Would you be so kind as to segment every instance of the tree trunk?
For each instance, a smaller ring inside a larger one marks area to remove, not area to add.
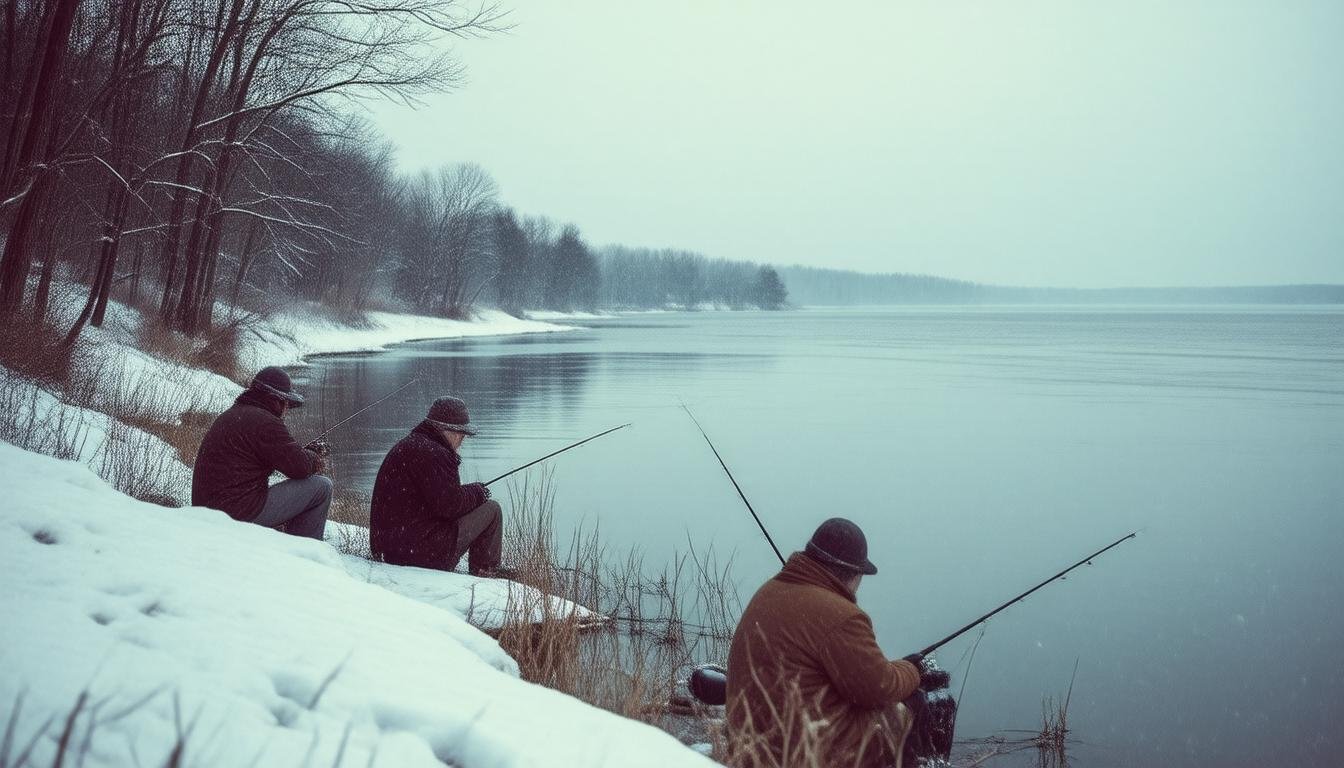
[[[133,260],[131,282],[128,291],[128,303],[132,306],[138,306],[140,298],[140,287],[142,275],[143,264],[143,260],[145,249],[143,240],[137,239],[135,253]]]
[[[239,259],[239,264],[232,290],[230,305],[231,309],[237,310],[241,289],[254,258],[254,247],[258,227],[254,222],[249,228]]]
[[[110,219],[104,230],[102,241],[101,256],[103,279],[97,287],[96,303],[90,323],[96,327],[102,327],[115,274],[115,269],[118,259],[121,234],[127,211],[127,201],[129,196],[123,188],[117,186],[109,196],[107,218]]]
[[[189,152],[200,134],[198,128],[220,66],[236,33],[244,5],[243,0],[233,0],[227,21],[216,39],[198,85],[186,131],[179,149],[183,154],[178,160],[174,181],[175,185],[172,204],[167,222],[168,228],[161,254],[164,276],[160,308],[160,314],[166,322],[171,322],[176,313],[176,283],[182,225],[189,191],[184,188],[190,178],[194,157]],[[192,278],[187,278],[188,285]]]
[[[6,157],[0,184],[3,197],[7,198],[19,190],[21,176],[34,175],[33,186],[23,200],[0,257],[0,315],[11,313],[21,306],[31,265],[31,249],[28,242],[38,210],[39,187],[46,187],[50,174],[47,169],[28,169],[35,159],[40,141],[48,131],[52,115],[60,105],[56,93],[73,22],[80,0],[55,0],[50,9],[45,35],[40,46],[41,63],[32,87],[30,101],[20,105],[17,114],[29,113],[28,121],[22,121],[16,116],[15,126],[24,125],[23,137],[15,154]]]
[[[57,261],[56,254],[56,249],[53,245],[49,244],[44,248],[42,269],[38,284],[34,302],[34,311],[33,315],[37,325],[41,326],[45,324],[49,305],[50,290],[53,279],[55,265]]]

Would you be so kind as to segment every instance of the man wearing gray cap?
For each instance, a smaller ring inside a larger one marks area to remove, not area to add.
[[[298,445],[282,421],[287,410],[303,406],[304,398],[293,390],[290,378],[280,367],[266,367],[256,374],[247,390],[240,394],[232,407],[216,418],[201,443],[193,469],[192,504],[224,511],[235,519],[279,529],[292,535],[322,539],[332,494],[332,480],[321,474],[325,468],[324,458],[316,451]],[[268,487],[269,477],[277,471],[287,476],[286,480]]]
[[[370,520],[370,540],[372,555],[388,563],[452,571],[464,555],[468,555],[469,571],[474,575],[490,577],[508,575],[500,566],[502,542],[502,511],[482,483],[460,483],[460,448],[466,437],[477,434],[470,426],[466,404],[456,397],[441,397],[433,403],[425,419],[389,451],[379,470],[374,487]]]

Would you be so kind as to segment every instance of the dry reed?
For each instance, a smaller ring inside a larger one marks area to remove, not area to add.
[[[554,491],[549,473],[534,472],[509,485],[510,520],[506,527],[505,562],[518,569],[517,581],[536,588],[536,593],[520,590],[508,613],[511,620],[499,633],[500,644],[517,659],[523,678],[560,690],[608,711],[673,730],[685,726],[685,713],[668,704],[675,699],[682,701],[681,678],[696,662],[724,658],[732,629],[725,619],[736,614],[735,592],[728,581],[728,568],[719,566],[712,553],[678,555],[660,573],[646,574],[642,558],[634,551],[618,558],[609,557],[596,528],[577,530],[562,547],[553,534]],[[600,621],[584,613],[560,613],[546,595],[563,598],[600,616]]]

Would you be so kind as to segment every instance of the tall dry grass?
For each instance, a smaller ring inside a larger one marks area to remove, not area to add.
[[[214,415],[211,400],[199,389],[190,370],[165,365],[152,376],[132,371],[118,351],[124,348],[101,343],[99,337],[78,339],[73,345],[62,345],[62,334],[55,329],[17,319],[0,330],[0,365],[7,371],[0,379],[0,439],[30,450],[65,459],[83,460],[117,489],[142,500],[175,505],[189,498],[190,467],[202,438]],[[168,333],[142,333],[138,346],[160,358],[200,368],[211,340],[192,342],[172,339]],[[218,367],[228,368],[227,359],[236,359],[236,351],[223,342],[213,350]],[[148,320],[141,327],[154,328]]]
[[[50,386],[59,387],[64,385],[87,357],[86,351],[78,345],[68,346],[62,344],[63,334],[56,326],[43,322],[36,322],[26,316],[16,315],[7,318],[0,325],[0,366],[22,377]]]
[[[718,563],[712,552],[680,554],[664,567],[650,572],[639,553],[614,556],[602,543],[598,529],[579,530],[563,543],[555,538],[553,523],[554,488],[549,473],[531,473],[509,486],[504,562],[518,569],[517,581],[535,587],[538,593],[518,592],[517,603],[507,611],[512,620],[499,631],[499,642],[518,662],[523,678],[570,694],[598,707],[672,731],[707,727],[712,712],[681,709],[675,702],[686,703],[682,679],[697,662],[725,658],[732,628],[729,618],[737,614],[736,593],[729,580],[729,567]],[[601,619],[573,613],[562,614],[545,595],[556,596],[590,609]]]
[[[89,436],[88,426],[76,411],[61,407],[53,407],[53,398],[42,390],[10,374],[0,374],[0,439],[24,449],[67,460],[77,460],[86,452]]]

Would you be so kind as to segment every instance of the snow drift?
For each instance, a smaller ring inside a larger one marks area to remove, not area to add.
[[[52,764],[68,731],[67,761],[76,752],[86,765],[163,765],[177,748],[185,765],[457,765],[469,768],[520,766],[710,765],[708,761],[661,732],[519,679],[514,661],[445,602],[412,600],[347,573],[346,560],[328,545],[233,521],[220,512],[200,508],[166,509],[121,496],[81,464],[39,456],[0,442],[0,576],[5,587],[0,603],[0,713],[13,730],[10,760],[30,743],[35,764]],[[411,578],[422,590],[428,575],[420,572]]]

